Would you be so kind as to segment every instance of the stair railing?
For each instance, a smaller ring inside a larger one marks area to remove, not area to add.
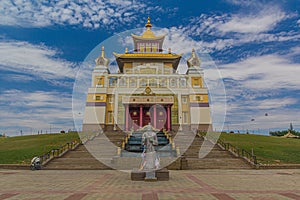
[[[233,154],[238,157],[245,159],[247,161],[252,165],[256,167],[259,165],[258,160],[257,162],[257,157],[252,153],[250,153],[244,149],[241,149],[219,138],[217,142],[221,147],[227,151],[231,152]],[[198,131],[197,134],[202,137],[205,137],[205,133]]]
[[[59,147],[60,148],[53,149],[39,157],[41,161],[42,165],[44,165],[46,164],[53,159],[53,158],[62,156],[63,155],[70,150],[72,150],[76,148],[82,142],[79,140],[75,140],[71,142],[68,142],[65,144]]]
[[[93,139],[101,134],[103,134],[103,130],[99,130],[101,131],[93,132],[80,132],[79,135],[82,142],[82,144],[84,144],[88,142],[89,141],[93,140]]]

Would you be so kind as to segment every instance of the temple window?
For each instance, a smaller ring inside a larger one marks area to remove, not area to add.
[[[109,80],[109,85],[110,87],[114,87],[117,86],[117,79],[118,81],[117,77],[111,77]]]
[[[152,52],[158,52],[159,50],[159,43],[152,43]]]
[[[126,87],[127,85],[127,79],[124,77],[120,79],[119,84],[121,87]]]
[[[146,52],[151,52],[151,43],[146,43]]]
[[[170,81],[170,87],[177,87],[177,80],[175,78],[171,78]]]
[[[187,104],[187,98],[188,100],[187,96],[182,96],[182,102],[183,104]]]
[[[160,79],[159,82],[160,87],[166,87],[167,85],[167,79]]]
[[[197,88],[200,87],[200,78],[193,78],[193,87]]]
[[[199,95],[195,97],[196,99],[196,101],[203,101],[203,96]]]
[[[131,78],[130,81],[130,87],[136,87],[136,79],[135,78]]]
[[[139,43],[137,44],[138,46],[138,52],[144,52],[145,50],[145,44],[143,43]]]
[[[147,86],[147,79],[140,79],[140,86],[145,87]]]
[[[153,87],[157,87],[157,80],[155,79],[150,79],[149,84],[149,85]]]
[[[102,78],[96,78],[96,87],[103,87],[104,86],[103,82],[104,84],[104,78],[100,77]]]
[[[187,82],[186,78],[180,78],[180,87],[186,87],[187,83]]]

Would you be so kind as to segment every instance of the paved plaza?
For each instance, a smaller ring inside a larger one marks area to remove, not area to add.
[[[182,171],[170,171],[170,181],[155,182],[131,181],[129,173],[109,170],[82,170],[74,171],[68,170],[64,171],[54,170],[29,171],[0,170],[0,200],[4,199],[15,200],[37,200],[56,199],[80,200],[97,199],[113,199],[117,200],[132,199],[184,199],[188,200],[201,199],[222,199],[226,200],[237,199],[247,200],[254,199],[267,200],[284,199],[288,200],[293,199],[300,199],[300,170],[204,170]]]

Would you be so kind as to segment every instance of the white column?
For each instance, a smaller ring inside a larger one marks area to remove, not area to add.
[[[177,97],[178,99],[178,111],[179,125],[179,129],[181,132],[182,128],[182,116],[183,118],[182,113],[182,104],[181,97],[181,93],[178,93]]]
[[[117,130],[117,126],[116,126],[118,123],[118,92],[115,92],[114,99],[114,130]]]

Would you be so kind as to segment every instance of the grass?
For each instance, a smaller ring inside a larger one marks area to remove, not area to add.
[[[58,148],[66,143],[71,141],[78,140],[78,133],[67,133],[65,134],[48,134],[38,135],[24,136],[10,137],[6,138],[2,137],[0,139],[0,164],[29,164],[31,160],[35,156],[39,156],[44,154],[48,152],[53,149]]]
[[[220,138],[229,143],[242,149],[244,149],[251,153],[253,147],[254,154],[257,156],[259,162],[266,164],[268,163],[272,164],[280,162],[280,163],[293,164],[300,164],[300,152],[299,154],[300,146],[300,139],[286,138],[282,138],[275,136],[264,136],[260,135],[242,134],[230,134],[222,133]]]

